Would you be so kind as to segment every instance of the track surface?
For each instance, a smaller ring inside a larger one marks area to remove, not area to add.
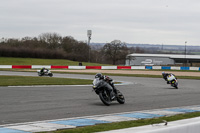
[[[146,78],[132,77],[110,76],[116,81],[123,81],[130,82],[133,84],[116,86],[124,95],[126,99],[126,103],[123,105],[118,104],[117,102],[113,102],[111,106],[107,106],[103,105],[98,96],[93,92],[90,85],[86,86],[47,86],[25,87],[0,87],[0,125],[5,124],[17,123],[26,122],[55,119],[77,117],[84,116],[105,114],[135,111],[154,109],[183,106],[196,105],[200,104],[200,84],[199,80],[191,80],[179,79],[179,89],[175,89],[166,84],[164,80],[159,78]],[[64,74],[56,74],[55,72],[54,77],[75,78],[80,78],[93,79],[93,75]],[[16,72],[0,71],[0,75],[18,75],[33,76],[37,76],[37,73],[25,72]]]

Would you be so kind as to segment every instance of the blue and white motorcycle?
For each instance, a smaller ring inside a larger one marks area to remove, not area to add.
[[[171,86],[176,88],[177,90],[178,88],[178,81],[176,77],[172,74],[171,74],[167,76],[167,80],[170,85],[171,83]]]

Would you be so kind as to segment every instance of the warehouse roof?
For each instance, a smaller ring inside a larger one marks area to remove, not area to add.
[[[161,58],[162,57],[176,59],[186,59],[184,58],[189,59],[200,59],[200,55],[185,55],[171,54],[141,54],[137,53],[135,54],[130,54],[126,56],[129,57],[127,56],[132,56],[137,57],[135,56],[140,57],[156,57]]]

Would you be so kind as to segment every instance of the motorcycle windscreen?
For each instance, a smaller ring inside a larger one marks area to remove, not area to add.
[[[93,85],[97,85],[99,82],[99,78],[95,78],[93,81]]]

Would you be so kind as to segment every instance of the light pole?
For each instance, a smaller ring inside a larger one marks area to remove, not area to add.
[[[187,62],[186,57],[186,45],[187,41],[185,41],[185,67]]]
[[[88,42],[88,49],[89,47],[88,52],[89,55],[88,62],[90,62],[90,51],[91,53],[90,47],[90,43],[92,32],[92,30],[87,30]]]

